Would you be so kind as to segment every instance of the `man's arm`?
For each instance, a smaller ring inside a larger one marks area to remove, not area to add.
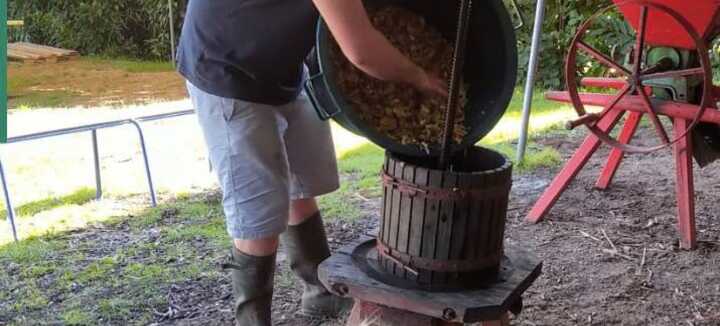
[[[387,40],[371,23],[361,0],[312,0],[315,4],[346,57],[357,67],[369,75],[382,80],[401,82],[409,84],[424,92],[447,96],[447,87],[445,82],[438,78],[429,74],[406,57]]]

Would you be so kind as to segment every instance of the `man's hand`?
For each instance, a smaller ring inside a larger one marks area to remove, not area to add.
[[[436,96],[441,96],[445,98],[449,97],[448,90],[448,86],[446,81],[428,73],[420,68],[421,72],[417,80],[418,81],[412,84],[416,88],[427,95]]]
[[[313,0],[345,56],[358,68],[369,75],[382,80],[406,83],[427,94],[447,96],[447,85],[442,80],[429,74],[405,56],[389,42],[385,36],[375,29],[369,18],[361,0]]]

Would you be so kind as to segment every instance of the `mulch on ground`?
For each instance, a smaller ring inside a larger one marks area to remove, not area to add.
[[[669,150],[646,155],[630,155],[623,164],[612,187],[606,191],[594,190],[594,184],[609,152],[607,147],[594,157],[550,213],[546,221],[537,225],[524,223],[524,216],[557,169],[540,171],[518,178],[511,203],[516,209],[508,218],[508,241],[524,244],[531,248],[544,260],[544,274],[526,295],[526,310],[518,321],[524,325],[720,325],[720,274],[718,270],[720,258],[720,173],[717,162],[695,173],[697,223],[699,248],[693,252],[679,250],[676,227],[675,182],[674,161]],[[567,158],[576,147],[579,140],[545,139],[545,144],[557,147]],[[650,130],[642,130],[638,145],[651,140]]]

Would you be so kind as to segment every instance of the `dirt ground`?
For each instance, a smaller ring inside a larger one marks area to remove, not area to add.
[[[717,163],[696,172],[697,218],[699,249],[691,252],[679,250],[675,222],[675,205],[673,163],[669,151],[640,156],[630,156],[623,165],[611,190],[604,192],[593,190],[594,181],[608,151],[604,149],[589,164],[554,208],[545,222],[533,226],[524,222],[525,214],[559,168],[516,177],[508,220],[507,242],[532,249],[544,262],[543,274],[525,295],[525,311],[512,322],[516,325],[720,325],[720,200],[720,171]],[[227,308],[230,303],[229,284],[218,285],[197,283],[179,285],[173,300],[201,313],[192,318],[160,321],[160,324],[230,324],[231,316]],[[273,311],[276,325],[341,325],[343,321],[313,321],[297,317],[299,290],[289,282],[281,282],[276,294]],[[356,223],[337,222],[329,224],[329,234],[335,247],[374,227],[376,222],[373,216],[379,206],[378,200],[372,200],[363,207],[367,217]],[[557,147],[566,158],[573,152],[579,137],[541,139],[544,144]],[[610,253],[613,245],[618,249],[619,254]],[[280,275],[288,272],[282,263]]]
[[[649,155],[630,156],[623,164],[611,189],[607,191],[594,190],[593,185],[608,153],[607,148],[592,160],[552,211],[546,221],[538,225],[528,225],[522,219],[554,171],[542,171],[517,179],[512,204],[517,210],[508,218],[509,242],[526,243],[545,261],[544,274],[526,295],[526,309],[519,321],[528,325],[720,325],[720,275],[718,271],[720,255],[720,173],[717,162],[704,169],[695,171],[697,224],[699,248],[692,252],[678,250],[673,160],[668,150]],[[555,146],[566,156],[574,150],[576,142],[567,142],[563,139],[548,139],[543,143]],[[643,130],[639,143],[647,142],[650,137],[647,130]],[[609,254],[607,250],[614,245],[623,255]]]
[[[698,249],[692,252],[679,250],[676,230],[673,161],[668,150],[648,155],[630,156],[624,163],[611,190],[604,192],[593,190],[594,181],[607,153],[606,147],[589,164],[556,205],[545,222],[535,225],[524,222],[526,213],[560,167],[538,170],[528,174],[516,174],[507,223],[507,243],[527,247],[544,261],[543,274],[525,295],[525,309],[521,315],[513,319],[512,325],[638,325],[720,325],[720,188],[718,162],[696,173]],[[158,303],[152,303],[150,311],[130,306],[125,320],[100,320],[99,324],[206,325],[232,325],[231,285],[227,276],[217,268],[207,267],[226,254],[220,250],[228,243],[216,244],[197,234],[187,234],[179,240],[190,252],[178,256],[156,251],[173,249],[171,245],[157,245],[171,240],[162,228],[172,227],[179,231],[211,223],[219,234],[225,234],[219,214],[204,213],[197,217],[174,208],[165,211],[151,224],[132,227],[138,221],[130,219],[118,225],[87,229],[62,236],[68,247],[48,258],[49,262],[61,260],[67,252],[83,252],[83,261],[96,261],[124,249],[125,254],[118,264],[155,264],[170,268],[199,263],[199,269],[176,281],[159,281],[150,274],[138,279],[148,282],[165,282]],[[111,275],[122,278],[120,285],[106,289],[102,280],[97,287],[83,287],[81,281],[67,283],[70,288],[47,292],[47,305],[29,310],[19,315],[2,316],[3,303],[0,299],[0,322],[26,320],[30,322],[58,317],[53,312],[72,302],[88,304],[103,297],[103,291],[123,291],[135,300],[147,300],[142,287],[151,285],[135,280],[126,273]],[[298,316],[300,288],[288,269],[285,257],[280,253],[273,310],[275,326],[341,326],[344,320],[312,320]],[[380,198],[369,198],[361,203],[362,217],[352,222],[338,219],[328,223],[329,240],[334,249],[376,228],[376,213],[380,208]],[[571,135],[550,136],[537,141],[555,147],[567,158],[581,140],[582,132]],[[58,276],[51,273],[33,280],[42,288],[50,286]],[[5,269],[10,278],[22,270],[22,266],[10,264]],[[650,138],[649,130],[642,130],[640,143]],[[22,296],[21,282],[10,293]],[[219,209],[217,195],[209,201]],[[149,315],[150,322],[139,322],[138,318]]]
[[[27,63],[9,62],[8,67],[8,77],[10,86],[9,97],[9,108],[34,107],[65,107],[80,106],[84,107],[139,104],[164,100],[177,100],[187,97],[183,79],[170,67],[159,66],[159,64],[149,64],[135,63],[128,61],[117,61],[89,58],[79,58],[67,61],[54,63]]]

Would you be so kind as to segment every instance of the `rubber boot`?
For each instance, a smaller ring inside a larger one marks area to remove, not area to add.
[[[230,270],[231,272],[233,291],[235,302],[234,307],[237,326],[271,326],[271,308],[273,292],[273,285],[276,260],[276,255],[260,257],[253,256],[242,253],[233,246],[231,261],[223,264],[223,269]]]
[[[286,250],[291,269],[302,281],[304,288],[302,299],[302,314],[314,317],[337,317],[342,311],[350,308],[352,300],[332,295],[320,282],[317,274],[318,266],[321,262],[330,257],[330,252],[325,231],[321,217],[319,213],[296,226],[289,226],[286,232],[281,236],[281,240]]]

